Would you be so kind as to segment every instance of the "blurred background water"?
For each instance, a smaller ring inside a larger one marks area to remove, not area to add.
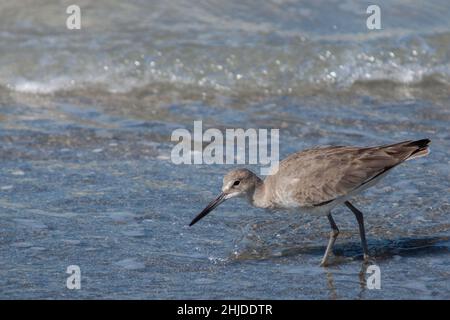
[[[450,3],[446,1],[380,1],[382,30],[367,30],[367,1],[303,1],[285,0],[255,1],[158,1],[76,1],[81,9],[81,30],[66,29],[66,8],[74,1],[0,1],[0,298],[180,298],[361,299],[446,299],[450,298],[449,268],[450,154]],[[426,137],[433,139],[429,157],[406,163],[354,202],[365,213],[369,244],[382,276],[382,290],[368,290],[365,286],[356,222],[349,210],[337,208],[335,218],[342,232],[337,242],[335,264],[327,269],[317,267],[330,232],[326,219],[309,217],[294,213],[268,213],[238,201],[229,201],[193,228],[186,225],[220,189],[222,175],[234,166],[172,165],[170,133],[177,128],[193,129],[193,120],[202,120],[204,128],[280,128],[280,156],[319,144],[372,145]],[[67,265],[79,265],[82,273],[82,290],[72,291],[65,288]]]

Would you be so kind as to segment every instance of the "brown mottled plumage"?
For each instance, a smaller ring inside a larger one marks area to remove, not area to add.
[[[308,213],[327,215],[332,229],[330,239],[322,263],[324,265],[339,231],[331,215],[331,210],[336,206],[344,203],[355,215],[359,224],[361,239],[365,258],[369,258],[365,236],[362,213],[351,204],[348,199],[376,183],[393,168],[405,161],[427,155],[429,139],[414,141],[406,141],[395,144],[371,147],[330,146],[326,147],[319,147],[294,153],[279,163],[278,172],[269,176],[263,181],[248,169],[239,169],[230,171],[223,179],[222,193],[205,208],[189,225],[193,225],[225,200],[234,197],[243,196],[247,197],[250,203],[256,207],[276,209],[299,209]]]

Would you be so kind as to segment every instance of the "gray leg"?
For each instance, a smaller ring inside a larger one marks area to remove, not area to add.
[[[364,255],[364,260],[368,260],[369,258],[369,253],[365,234],[365,230],[364,226],[363,215],[361,211],[360,211],[355,207],[348,201],[346,201],[345,204],[354,214],[357,220],[359,227],[360,236],[361,240],[361,243]]]
[[[320,266],[325,266],[327,262],[328,256],[329,256],[333,246],[339,233],[339,230],[330,212],[327,216],[331,226],[332,230],[330,233],[330,236],[328,244],[324,255],[320,264]]]

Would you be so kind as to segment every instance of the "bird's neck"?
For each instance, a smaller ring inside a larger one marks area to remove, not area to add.
[[[250,193],[248,199],[251,204],[256,207],[263,208],[267,208],[271,205],[267,198],[266,189],[267,189],[264,183],[264,181],[259,178],[258,177],[257,183],[256,181],[255,187],[252,193]]]

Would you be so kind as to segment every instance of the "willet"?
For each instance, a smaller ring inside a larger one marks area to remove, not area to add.
[[[246,197],[253,206],[261,208],[274,209],[292,209],[309,214],[326,215],[329,221],[332,231],[320,266],[325,266],[333,246],[339,233],[339,230],[331,214],[332,209],[341,204],[345,204],[354,214],[358,223],[364,260],[369,260],[369,253],[366,240],[363,214],[349,202],[349,199],[375,184],[393,168],[405,161],[428,155],[429,138],[415,141],[406,141],[394,144],[370,147],[332,146],[318,147],[294,153],[279,163],[278,172],[262,180],[248,169],[238,169],[230,171],[223,179],[222,192],[206,206],[204,210],[194,218],[190,224],[192,226],[223,202],[228,199],[236,197]]]

